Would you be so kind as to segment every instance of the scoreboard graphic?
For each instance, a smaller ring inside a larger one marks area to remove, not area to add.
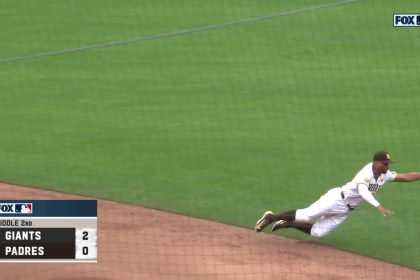
[[[51,262],[74,262],[76,263],[87,262],[97,263],[97,200],[0,200],[0,262],[40,262],[44,263]]]

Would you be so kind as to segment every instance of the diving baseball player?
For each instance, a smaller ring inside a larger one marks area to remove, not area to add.
[[[376,200],[374,196],[383,186],[387,181],[404,182],[411,182],[420,180],[420,172],[398,173],[389,170],[389,165],[392,161],[389,153],[385,151],[379,151],[373,155],[373,161],[364,166],[356,175],[352,180],[343,186],[331,189],[310,206],[303,209],[292,210],[276,215],[270,211],[265,212],[263,216],[256,222],[255,231],[259,232],[273,222],[272,231],[285,228],[293,228],[316,237],[322,237],[327,235],[345,221],[350,212],[356,209],[360,205],[365,202],[369,203],[373,206],[384,216],[391,215],[393,212],[382,205]]]

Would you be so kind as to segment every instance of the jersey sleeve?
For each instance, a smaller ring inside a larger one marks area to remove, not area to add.
[[[380,204],[369,191],[367,186],[363,184],[359,184],[361,185],[358,185],[359,194],[363,197],[362,198],[373,206],[376,207],[378,207]]]

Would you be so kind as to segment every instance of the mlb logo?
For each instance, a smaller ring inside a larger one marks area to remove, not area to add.
[[[394,18],[393,25],[395,27],[420,27],[420,14],[394,14]]]
[[[33,210],[32,203],[26,203],[24,204],[15,204],[15,213],[28,214],[32,213],[32,208]]]

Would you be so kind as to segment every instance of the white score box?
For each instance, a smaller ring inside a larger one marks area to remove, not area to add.
[[[86,259],[92,260],[96,260],[97,258],[97,229],[95,228],[77,228],[76,231],[76,254],[75,258],[79,260],[81,259],[88,260]]]

